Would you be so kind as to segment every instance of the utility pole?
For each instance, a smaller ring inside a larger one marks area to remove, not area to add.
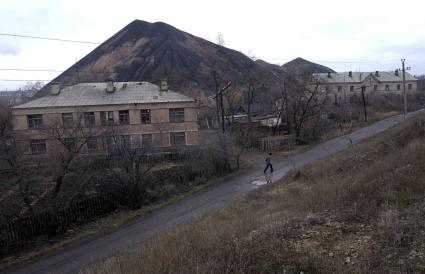
[[[218,105],[221,111],[221,119],[222,130],[223,134],[225,131],[225,127],[224,112],[223,95],[223,93],[231,86],[231,82],[227,82],[229,83],[219,91],[216,96],[212,97],[217,100],[216,101],[217,107]]]
[[[366,88],[366,86],[361,86],[361,91],[363,104],[364,114],[364,121],[367,122],[367,113],[366,106],[365,93],[364,95]]]
[[[402,65],[402,72],[403,88],[403,92],[404,110],[404,118],[406,118],[407,112],[407,100],[406,89],[405,72],[406,71],[405,66],[405,59],[401,59]],[[411,67],[406,68],[409,70],[410,68]]]

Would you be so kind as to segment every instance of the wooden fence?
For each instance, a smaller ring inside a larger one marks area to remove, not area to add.
[[[261,138],[258,139],[257,145],[257,149],[264,151],[267,151],[278,150],[288,146],[288,150],[293,145],[294,141],[291,135],[281,135],[277,136],[269,136]]]
[[[21,245],[27,241],[36,237],[44,235],[48,236],[52,236],[57,233],[66,231],[71,226],[84,223],[96,217],[105,215],[117,209],[118,205],[113,201],[112,197],[108,195],[95,197],[72,204],[68,207],[55,213],[51,213],[45,212],[15,219],[10,222],[0,226],[0,254],[8,248]]]

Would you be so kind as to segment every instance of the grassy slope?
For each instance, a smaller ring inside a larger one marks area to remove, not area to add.
[[[303,271],[309,273],[421,273],[425,271],[425,117],[419,117],[409,122],[387,131],[347,150],[321,160],[292,173],[286,179],[256,191],[214,214],[156,237],[137,250],[117,256],[87,269],[86,273],[278,273]]]

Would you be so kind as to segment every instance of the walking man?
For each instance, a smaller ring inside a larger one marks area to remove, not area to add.
[[[264,170],[264,172],[265,174],[267,170],[270,166],[270,170],[272,174],[273,172],[273,167],[271,163],[271,157],[272,153],[270,151],[266,157],[266,166]]]

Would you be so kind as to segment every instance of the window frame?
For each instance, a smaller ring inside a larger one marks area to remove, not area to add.
[[[385,86],[385,91],[389,91],[390,90],[390,86],[391,85],[387,84]]]
[[[84,112],[84,126],[87,127],[92,127],[96,126],[95,112]],[[91,120],[92,118],[93,120],[93,121]]]
[[[149,133],[150,134],[141,134],[141,139],[140,144],[142,149],[147,148],[152,148],[153,146],[153,134]],[[146,142],[145,140],[146,138],[149,139],[149,142]]]
[[[30,142],[30,148],[31,154],[43,154],[47,153],[47,148],[46,139],[31,139]],[[41,148],[43,149],[40,149]]]
[[[408,90],[412,90],[412,84],[410,83],[408,83]]]
[[[119,117],[119,124],[122,125],[129,125],[130,123],[130,114],[129,110],[120,110],[118,111]],[[123,118],[126,117],[125,119]]]
[[[141,124],[151,124],[151,110],[149,109],[142,109],[141,108],[140,113]]]
[[[350,92],[354,92],[354,86],[350,86]]]
[[[29,129],[38,129],[43,128],[43,115],[41,114],[31,114],[27,115],[27,124]]]
[[[75,151],[77,147],[77,143],[76,138],[72,137],[67,137],[69,138],[64,138],[63,144],[69,152],[70,151]]]
[[[98,142],[97,137],[87,137],[86,140],[86,147],[88,151],[93,151],[98,150]],[[94,146],[92,145],[95,144]]]
[[[72,112],[70,113],[62,113],[62,124],[64,128],[68,128],[73,127],[74,123],[73,114]],[[69,117],[66,116],[70,115],[69,116]],[[70,117],[70,122],[69,120]]]
[[[187,145],[186,138],[186,132],[184,131],[180,132],[170,132],[170,145],[173,146],[183,146]],[[184,138],[184,141],[182,142],[173,142],[173,139],[175,140],[176,137],[179,138]],[[177,136],[175,135],[182,134],[182,136]],[[173,137],[174,134],[174,138]]]
[[[104,126],[113,125],[115,121],[114,116],[114,111],[101,111],[100,114],[101,125]]]
[[[169,122],[172,123],[184,123],[185,121],[185,108],[169,108]]]
[[[122,149],[131,149],[132,147],[131,135],[120,135],[120,145]]]

